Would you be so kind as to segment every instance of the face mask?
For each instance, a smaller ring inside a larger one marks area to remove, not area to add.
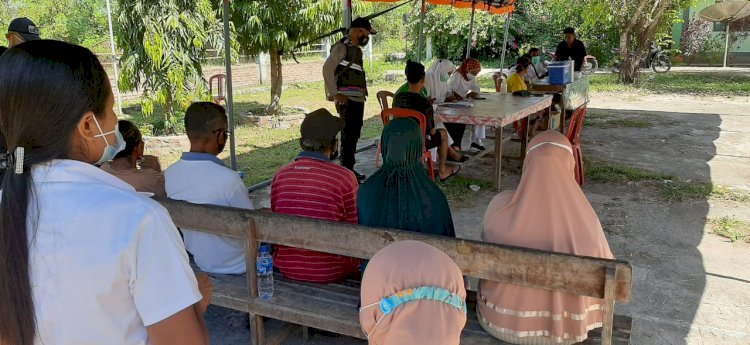
[[[368,340],[382,320],[387,316],[391,314],[400,306],[407,303],[422,300],[430,300],[444,303],[449,306],[457,309],[466,314],[467,310],[465,300],[458,295],[440,287],[428,286],[423,286],[401,291],[388,297],[384,298],[378,302],[360,308],[360,313],[364,310],[373,307],[378,307],[383,315],[378,319],[373,327],[370,331],[365,333]]]
[[[476,75],[469,73],[468,72],[468,76],[467,74],[469,80],[474,80],[476,79]]]
[[[535,64],[539,63],[541,57],[539,56],[535,56],[533,57],[532,58],[532,63]]]
[[[450,78],[450,76],[446,74],[444,74],[440,76],[441,83],[442,82],[448,82],[448,81]]]
[[[105,162],[112,160],[118,153],[124,149],[126,145],[122,135],[119,130],[119,124],[116,123],[114,130],[109,132],[104,133],[101,128],[95,115],[94,117],[95,123],[101,134],[94,136],[95,137],[102,137],[107,145],[104,150],[101,157],[94,165],[99,165]],[[115,133],[116,141],[111,146],[108,141],[106,136],[113,133]]]
[[[361,35],[358,38],[359,46],[363,47],[367,45],[369,41],[369,36]]]

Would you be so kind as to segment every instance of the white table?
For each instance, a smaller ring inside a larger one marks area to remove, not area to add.
[[[528,120],[529,116],[550,107],[552,102],[552,96],[547,95],[540,97],[536,96],[526,97],[515,96],[507,93],[488,93],[480,95],[486,99],[471,100],[473,107],[439,106],[435,113],[436,120],[446,123],[459,123],[471,125],[482,125],[496,127],[494,156],[495,164],[494,173],[489,179],[494,183],[495,189],[499,190],[501,177],[502,149],[503,141],[503,128],[519,120]],[[527,140],[522,140],[521,152],[523,157],[526,149]]]

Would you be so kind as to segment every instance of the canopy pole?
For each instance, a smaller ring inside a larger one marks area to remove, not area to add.
[[[723,67],[725,68],[727,67],[727,63],[729,46],[730,26],[730,22],[726,22],[726,35],[725,50],[724,54]]]
[[[229,19],[230,5],[229,0],[222,0],[223,11],[224,37],[225,54],[226,76],[226,83],[227,93],[226,97],[229,127],[231,134],[229,137],[230,145],[230,160],[232,170],[237,170],[237,165],[235,145],[235,125],[233,109],[232,67],[231,55],[231,43]]]
[[[466,57],[467,59],[470,58],[471,45],[473,33],[474,20],[475,16],[475,10],[476,0],[475,0],[473,1],[472,2],[472,7],[470,25],[468,38],[467,42]]]
[[[425,1],[426,0],[422,0],[421,3],[421,7],[420,20],[419,27],[418,50],[418,62],[421,63],[422,61],[422,49],[424,37],[424,29],[423,31],[426,8]]]
[[[505,59],[507,46],[507,42],[509,27],[511,19],[511,13],[509,12],[506,17],[504,33],[503,45],[501,57],[501,71],[504,70],[505,66]]]
[[[121,95],[118,84],[119,82],[118,59],[116,55],[116,51],[115,46],[112,21],[110,0],[106,0],[107,13],[109,29],[110,43],[114,71],[115,77],[115,88],[117,96],[117,101],[119,114],[122,115],[123,113],[122,108],[122,104]]]
[[[345,35],[347,35],[348,31],[351,27],[352,17],[352,4],[351,0],[342,0],[343,14],[344,25],[342,26],[346,29],[345,31]]]

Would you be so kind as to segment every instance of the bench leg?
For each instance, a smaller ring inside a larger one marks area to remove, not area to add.
[[[493,181],[495,190],[498,191],[500,190],[501,176],[502,161],[503,127],[497,127],[495,137],[495,146],[494,157],[495,163]]]
[[[259,315],[250,314],[251,334],[251,345],[265,345],[265,333],[263,317]]]
[[[309,337],[310,335],[309,331],[309,327],[305,326],[302,326],[302,333],[303,339],[305,342],[309,341]]]
[[[601,345],[611,345],[612,343],[614,316],[615,289],[616,285],[616,268],[608,268],[606,272],[605,290],[604,297],[604,315],[602,333],[602,338]]]

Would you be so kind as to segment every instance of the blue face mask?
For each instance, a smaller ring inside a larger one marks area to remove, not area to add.
[[[443,288],[431,286],[423,286],[415,288],[403,290],[393,295],[386,297],[375,303],[360,308],[360,313],[367,308],[378,306],[382,314],[383,314],[370,331],[366,333],[368,340],[382,320],[387,316],[393,313],[396,308],[408,302],[423,300],[431,300],[441,302],[460,311],[466,315],[467,309],[465,301],[462,297]]]
[[[107,145],[104,150],[101,157],[94,165],[99,165],[105,162],[112,160],[118,153],[124,149],[126,145],[123,137],[119,130],[119,124],[116,124],[114,130],[109,132],[104,133],[101,128],[95,115],[94,117],[95,123],[101,134],[94,136],[97,137],[102,137]],[[115,143],[111,144],[108,141],[106,136],[114,132],[116,139]]]
[[[441,83],[442,82],[448,82],[450,78],[450,75],[446,74],[444,74],[440,76]]]

